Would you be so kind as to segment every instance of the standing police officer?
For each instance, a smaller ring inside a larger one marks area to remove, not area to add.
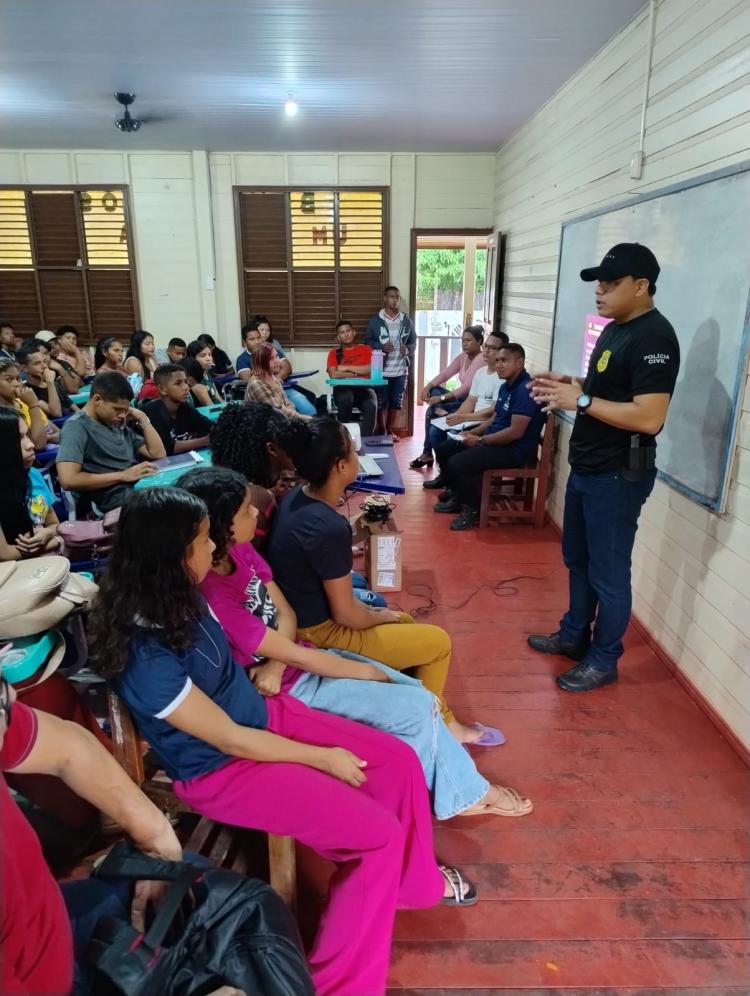
[[[546,411],[565,410],[577,412],[569,446],[570,473],[566,491],[563,531],[563,558],[569,573],[569,606],[558,631],[548,636],[530,636],[527,643],[538,652],[563,655],[578,663],[555,680],[560,688],[570,692],[587,691],[617,681],[617,666],[631,611],[631,558],[640,511],[654,487],[656,436],[663,426],[679,370],[680,350],[673,327],[653,304],[660,267],[652,251],[637,243],[622,243],[611,248],[599,266],[580,271],[583,281],[596,281],[596,304],[599,315],[611,321],[601,334],[591,356],[585,381],[551,371],[536,376],[530,391]]]

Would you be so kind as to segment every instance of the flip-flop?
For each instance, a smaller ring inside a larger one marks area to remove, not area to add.
[[[475,905],[479,898],[476,886],[457,868],[440,864],[440,870],[453,891],[453,895],[448,897],[443,896],[440,901],[444,905],[466,907]]]
[[[499,729],[488,727],[478,722],[471,724],[471,727],[482,732],[480,738],[472,742],[465,743],[464,746],[469,747],[490,747],[499,746],[505,743],[506,739],[503,733]]]

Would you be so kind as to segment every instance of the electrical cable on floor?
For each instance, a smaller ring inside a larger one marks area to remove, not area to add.
[[[502,579],[493,583],[483,583],[477,587],[458,605],[450,605],[438,602],[433,597],[433,587],[426,584],[415,584],[408,587],[405,592],[410,596],[423,599],[426,604],[415,608],[408,613],[415,619],[427,618],[438,608],[454,611],[459,611],[467,606],[481,591],[486,590],[490,592],[496,597],[502,598],[515,596],[520,593],[516,583],[523,580],[542,581],[546,578],[535,576],[519,575],[506,579]],[[389,607],[396,611],[407,611],[396,603],[389,603]]]

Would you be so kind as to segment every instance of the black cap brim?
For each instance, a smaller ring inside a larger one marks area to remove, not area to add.
[[[627,274],[600,265],[600,266],[584,269],[580,271],[580,277],[584,282],[603,281],[613,281],[619,279]]]

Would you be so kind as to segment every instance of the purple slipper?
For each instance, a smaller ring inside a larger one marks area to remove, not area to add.
[[[475,747],[490,747],[499,746],[505,743],[506,739],[503,733],[497,729],[488,727],[480,723],[473,723],[471,727],[482,732],[479,739],[471,743],[465,744],[466,748]]]

